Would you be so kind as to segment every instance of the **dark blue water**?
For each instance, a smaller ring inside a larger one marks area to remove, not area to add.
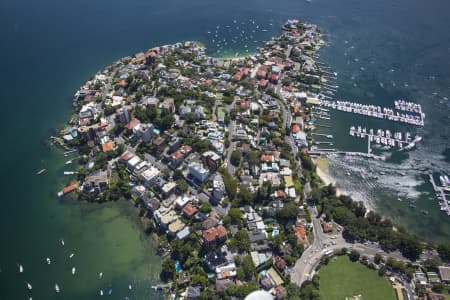
[[[155,256],[154,243],[143,235],[134,209],[125,203],[94,206],[58,201],[54,195],[66,181],[60,174],[69,167],[64,166],[65,158],[55,149],[48,146],[47,139],[51,130],[67,121],[71,114],[70,99],[77,88],[97,70],[119,58],[157,45],[185,40],[200,40],[211,46],[210,53],[230,55],[254,51],[258,43],[241,40],[213,46],[210,31],[225,30],[236,20],[249,35],[258,25],[268,31],[255,31],[253,40],[264,40],[279,32],[278,26],[287,18],[296,18],[321,25],[330,45],[321,52],[321,59],[339,73],[340,97],[370,102],[387,103],[404,94],[423,104],[429,117],[423,133],[426,139],[417,151],[420,163],[440,165],[440,151],[449,146],[448,112],[449,76],[450,37],[448,33],[450,5],[448,1],[351,1],[314,0],[310,3],[299,1],[207,1],[93,0],[56,1],[4,0],[0,2],[0,70],[1,132],[0,179],[2,191],[1,204],[0,299],[26,299],[24,279],[33,284],[33,299],[56,299],[52,289],[57,281],[63,290],[59,296],[65,299],[95,299],[99,290],[113,286],[113,297],[120,298],[129,293],[133,299],[156,298],[148,286],[156,281],[160,260]],[[410,228],[427,236],[434,235],[439,239],[448,239],[448,218],[434,213],[434,220]],[[415,215],[407,215],[398,222],[414,223]],[[16,262],[24,263],[25,274],[17,274]],[[48,268],[42,260],[51,255],[55,262]],[[105,273],[105,281],[95,280],[100,269]],[[33,175],[37,170],[44,167],[49,170],[41,176]],[[78,268],[77,276],[69,275],[72,264]],[[130,294],[125,288],[131,281],[135,287]],[[66,239],[66,247],[62,248],[58,242],[61,237]],[[77,252],[73,261],[66,258],[71,251]],[[343,142],[339,147],[349,147],[353,142]],[[239,32],[234,30],[227,38],[235,37]],[[339,119],[352,121],[348,115]],[[388,207],[384,211],[388,213],[393,209]]]

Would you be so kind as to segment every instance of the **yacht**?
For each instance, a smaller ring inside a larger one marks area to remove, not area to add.
[[[57,284],[56,283],[54,288],[56,293],[59,293],[60,291],[59,285]]]
[[[74,266],[72,269],[72,274],[73,276],[76,272],[76,268]]]
[[[102,280],[103,274],[101,271],[98,276],[99,281],[101,278]]]
[[[45,172],[46,170],[47,169],[42,169],[40,170],[35,174],[39,175]]]
[[[65,244],[64,240],[62,239],[61,238],[60,242],[63,247]]]
[[[51,263],[51,261],[49,257],[48,258],[47,256],[46,261],[49,266]]]
[[[100,296],[103,296],[104,292],[103,294],[103,290],[100,290]]]
[[[71,253],[69,256],[69,258],[73,258],[74,254],[75,253]]]
[[[128,286],[129,291],[130,290],[132,290],[132,285],[130,283]]]
[[[26,282],[25,282],[27,286],[28,291],[29,290],[32,290],[32,285],[30,283]]]
[[[22,265],[21,264],[17,264],[19,271],[19,273],[23,273],[24,270]]]
[[[65,165],[71,164],[72,162],[72,160],[69,160],[65,162]]]

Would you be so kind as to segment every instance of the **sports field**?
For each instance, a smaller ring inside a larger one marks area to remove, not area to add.
[[[319,272],[320,278],[320,293],[321,299],[328,300],[343,300],[347,299],[358,300],[396,300],[395,292],[389,282],[384,278],[379,276],[376,271],[370,269],[358,262],[351,262],[347,256],[341,256],[332,259],[328,265],[321,268]]]

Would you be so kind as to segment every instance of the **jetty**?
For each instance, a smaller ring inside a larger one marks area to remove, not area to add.
[[[410,150],[415,147],[416,143],[422,140],[422,136],[416,135],[413,140],[409,132],[405,133],[399,132],[392,132],[389,130],[376,129],[378,130],[370,129],[368,131],[366,127],[358,126],[351,126],[349,132],[349,136],[355,136],[361,138],[368,138],[369,147],[370,149],[370,142],[375,142],[375,143],[384,145],[390,148],[396,146],[402,149],[406,150]],[[367,151],[370,152],[370,150]]]
[[[437,185],[432,174],[429,174],[430,181],[438,199],[440,207],[440,210],[446,212],[449,217],[450,215],[450,206],[449,202],[446,197],[447,197],[446,193],[445,192],[445,188]]]
[[[157,290],[163,290],[171,287],[171,285],[169,284],[156,284],[158,285],[154,285],[150,287],[156,291]]]
[[[319,106],[323,106],[341,111],[373,117],[380,119],[386,119],[391,121],[404,123],[419,126],[424,126],[425,113],[423,113],[419,104],[414,105],[410,104],[401,105],[396,102],[395,109],[374,105],[370,105],[347,101],[331,101],[322,99]]]

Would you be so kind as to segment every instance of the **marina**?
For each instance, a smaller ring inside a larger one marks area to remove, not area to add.
[[[320,100],[320,105],[326,107],[346,112],[374,117],[380,119],[386,119],[391,121],[409,124],[419,126],[424,126],[425,115],[422,111],[420,104],[415,104],[411,102],[405,102],[402,100],[395,101],[395,109],[373,105],[368,105],[355,102],[345,101],[331,101],[322,99]],[[402,101],[404,102],[397,102]]]
[[[397,147],[404,150],[410,150],[416,146],[416,143],[422,140],[422,136],[416,135],[413,139],[410,133],[408,132],[404,134],[401,132],[396,132],[392,133],[388,130],[376,129],[378,130],[370,129],[368,131],[366,127],[358,126],[350,126],[349,136],[355,136],[361,138],[368,138],[368,143],[374,142],[377,144],[383,145],[389,148],[393,147]]]

